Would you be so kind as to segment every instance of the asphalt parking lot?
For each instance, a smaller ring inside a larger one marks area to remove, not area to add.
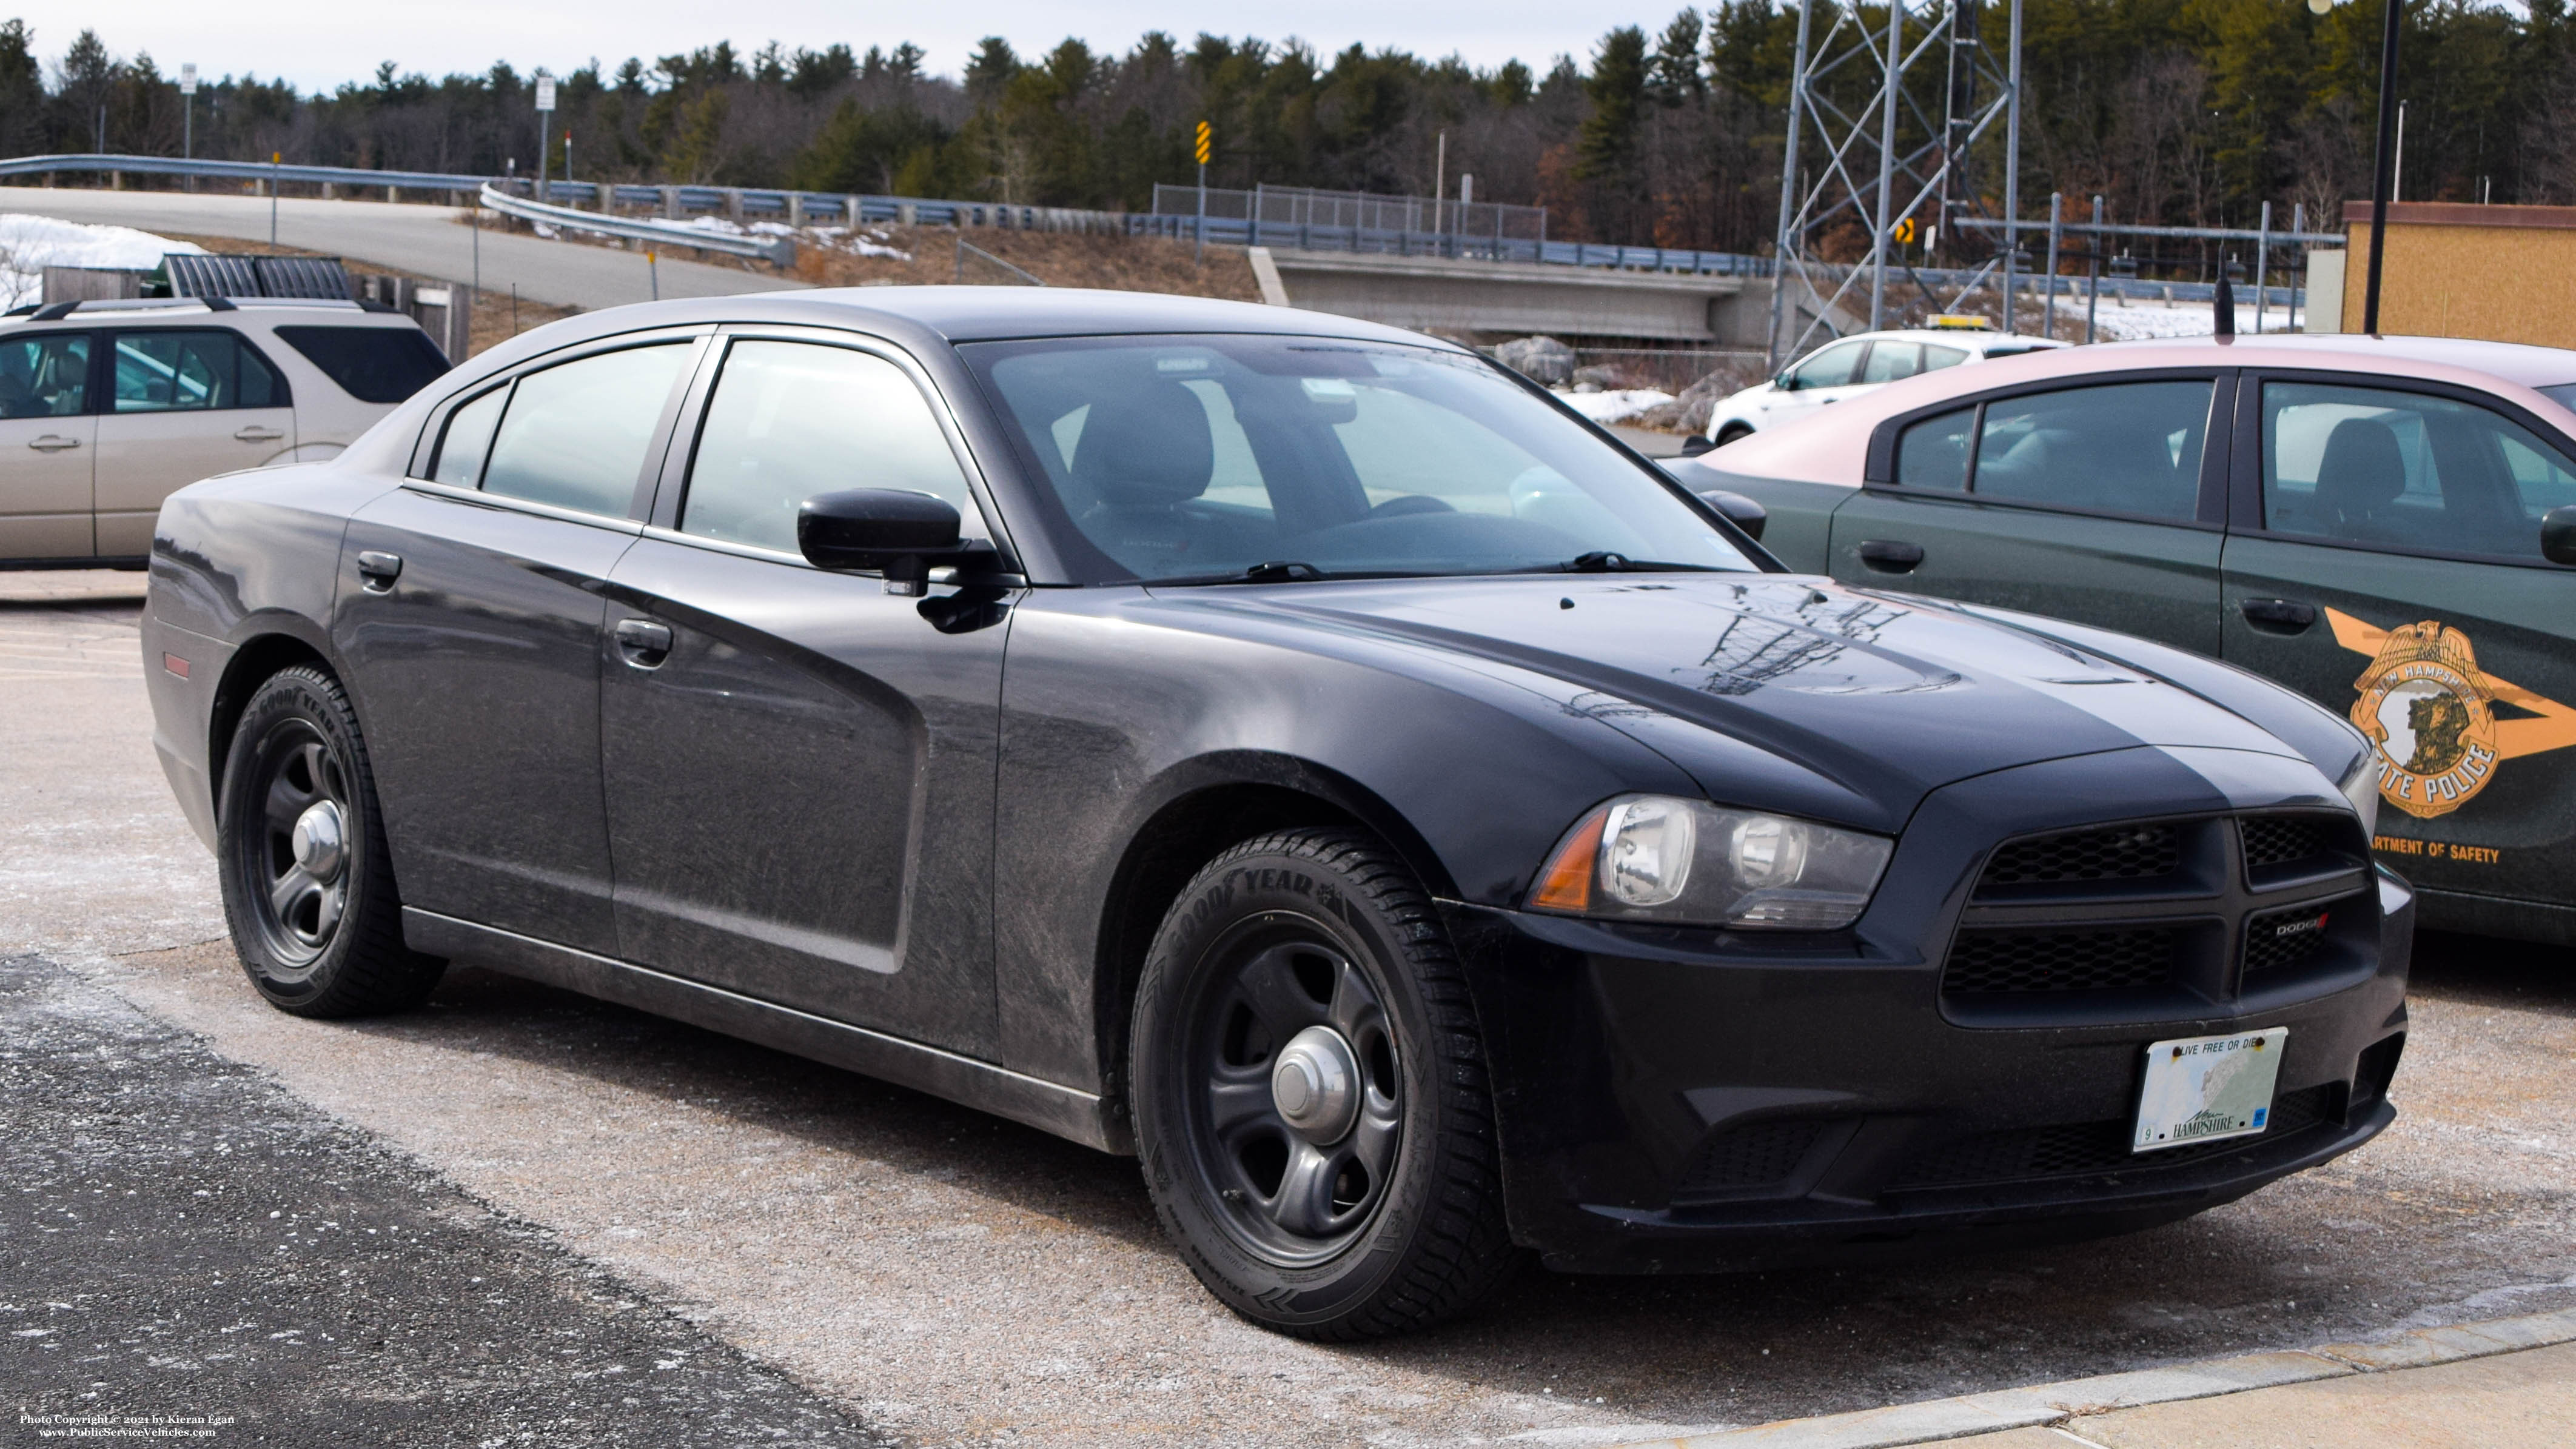
[[[1654,1280],[1528,1276],[1475,1320],[1404,1342],[1328,1348],[1275,1339],[1224,1314],[1162,1245],[1133,1165],[907,1092],[684,1027],[475,970],[455,970],[424,1012],[351,1026],[301,1022],[259,1004],[223,945],[210,861],[180,820],[152,756],[135,637],[140,575],[0,574],[0,951],[12,1074],[62,1098],[11,1120],[12,1206],[0,1215],[0,1374],[26,1410],[224,1413],[297,1443],[296,1413],[332,1414],[354,1394],[433,1408],[439,1442],[510,1445],[591,1426],[604,1442],[724,1443],[742,1425],[783,1443],[1249,1444],[1618,1443],[1675,1427],[1749,1423],[2576,1304],[2576,955],[2452,937],[2422,943],[2398,1126],[2361,1152],[2196,1220],[2112,1242],[1900,1268]],[[269,1206],[418,1235],[416,1271],[335,1238],[308,1265],[263,1232]],[[116,1214],[91,1210],[147,1177],[220,1194],[214,1232],[168,1187]],[[313,1350],[322,1326],[363,1322],[398,1349],[381,1358]],[[261,1315],[307,1331],[281,1339],[242,1334],[206,1367],[207,1326]],[[698,1366],[638,1392],[602,1380],[644,1381],[677,1346]],[[91,1077],[134,1084],[131,1110],[85,1096]],[[324,1291],[287,1294],[270,1259],[290,1261]],[[454,1286],[455,1275],[513,1285],[483,1304]],[[177,1256],[241,1261],[219,1286]],[[53,1306],[83,1291],[102,1305],[85,1320]],[[197,1369],[155,1362],[162,1332]]]

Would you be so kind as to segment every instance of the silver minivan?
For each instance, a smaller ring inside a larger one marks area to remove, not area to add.
[[[0,319],[0,567],[142,566],[162,499],[181,486],[213,474],[331,457],[450,365],[432,340],[408,316],[340,300],[181,298],[58,303]]]

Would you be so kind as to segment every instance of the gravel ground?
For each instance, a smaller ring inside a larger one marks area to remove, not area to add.
[[[484,1446],[596,1444],[610,1425],[619,1444],[852,1446],[881,1444],[839,1407],[662,1309],[535,1227],[499,1216],[418,1164],[286,1094],[275,1083],[40,957],[0,958],[0,1092],[9,1103],[10,1130],[0,1138],[0,1245],[0,1377],[11,1385],[22,1435],[100,1417],[158,1416],[215,1443],[306,1445],[322,1442]]]
[[[1533,1273],[1473,1322],[1398,1343],[1326,1349],[1261,1334],[1218,1310],[1161,1243],[1132,1165],[904,1091],[698,1031],[480,971],[454,971],[427,1011],[363,1025],[316,1025],[269,1011],[252,996],[221,943],[208,863],[166,800],[131,662],[133,604],[89,598],[65,575],[51,604],[0,605],[0,677],[27,655],[30,684],[0,683],[0,810],[30,826],[0,838],[0,951],[40,949],[356,1131],[362,1131],[875,1426],[917,1443],[1612,1444],[1668,1427],[1747,1423],[2576,1304],[2576,977],[2569,954],[2438,937],[2425,942],[2398,1125],[2365,1150],[2191,1222],[2108,1243],[1912,1267],[1694,1279],[1584,1279]],[[121,630],[126,673],[70,661],[109,657]]]

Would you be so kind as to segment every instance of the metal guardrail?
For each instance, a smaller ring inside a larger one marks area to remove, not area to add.
[[[603,213],[587,212],[507,195],[486,184],[477,193],[481,206],[531,222],[668,246],[681,246],[770,262],[785,270],[794,266],[797,246],[791,237],[732,236],[685,224],[631,219]]]
[[[529,178],[89,153],[0,159],[0,177],[78,172],[458,193],[460,198],[503,196],[521,205],[547,207],[546,223],[727,251],[674,227],[639,234],[610,227],[652,224],[617,212],[629,208],[658,213],[666,223],[691,214],[719,214],[737,222],[771,218],[799,227],[827,221],[846,226],[879,223],[1193,238],[1198,218],[987,202],[713,186],[548,181],[542,198]],[[1208,217],[1206,240],[1233,244],[1747,277],[1772,276],[1772,259],[1741,254],[1378,228]]]
[[[1206,240],[1216,243],[1495,261],[1509,261],[1703,275],[1766,277],[1772,275],[1772,259],[1752,255],[1683,249],[1539,240],[1448,232],[1416,231],[1211,217],[1204,220]],[[1202,223],[1194,216],[1130,214],[1126,216],[1128,233],[1191,239]]]

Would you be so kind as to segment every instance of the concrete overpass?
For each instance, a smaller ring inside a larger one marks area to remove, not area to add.
[[[1358,253],[1254,248],[1252,262],[1267,301],[1415,329],[1672,342],[1708,348],[1761,349],[1768,329],[1771,287],[1769,279]]]

